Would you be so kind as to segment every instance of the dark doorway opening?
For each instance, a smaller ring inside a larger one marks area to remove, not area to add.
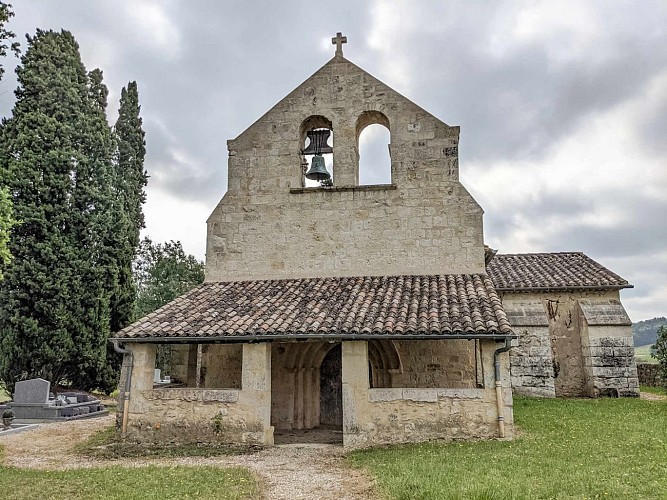
[[[342,429],[343,414],[342,401],[342,362],[341,347],[339,343],[329,351],[322,362],[320,372],[320,423],[322,427]]]

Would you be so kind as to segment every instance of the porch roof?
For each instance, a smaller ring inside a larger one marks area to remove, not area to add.
[[[617,290],[634,287],[629,282],[581,252],[560,252],[554,253],[496,254],[487,264],[486,269],[496,289],[502,292],[562,291],[583,290]]]
[[[498,296],[489,277],[481,274],[455,275],[337,277],[204,283],[117,333],[114,338],[122,341],[221,342],[299,338],[360,339],[370,337],[395,338],[503,338],[514,336]]]

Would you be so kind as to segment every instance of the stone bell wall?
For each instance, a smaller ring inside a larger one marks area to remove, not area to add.
[[[231,389],[153,388],[153,373],[155,362],[155,345],[133,343],[128,346],[134,354],[134,365],[132,373],[131,394],[128,417],[128,437],[141,441],[214,442],[256,445],[273,445],[273,428],[270,424],[271,382],[271,366],[270,343],[243,344],[243,364],[241,389]]]
[[[369,389],[368,354],[366,341],[343,342],[343,403],[344,409],[343,422],[344,446],[354,448],[368,447],[385,444],[447,439],[493,438],[498,436],[495,383],[493,379],[493,352],[502,345],[491,341],[481,341],[481,358],[484,369],[483,388],[440,389],[398,388]],[[503,406],[507,438],[512,438],[514,434],[511,386],[509,372],[509,358],[506,353],[501,355],[501,380],[503,388]]]
[[[229,141],[228,191],[208,219],[206,277],[207,281],[341,276],[467,273],[484,273],[484,256],[481,208],[459,181],[458,164],[459,128],[447,125],[343,58],[334,58],[234,140]],[[303,147],[304,123],[314,116],[320,116],[330,123],[334,133],[334,186],[330,188],[304,188],[300,151]],[[358,136],[364,126],[375,122],[389,125],[392,181],[390,185],[358,186]]]

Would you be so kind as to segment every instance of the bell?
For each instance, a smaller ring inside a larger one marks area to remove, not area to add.
[[[310,142],[307,148],[303,150],[302,154],[305,155],[333,153],[333,148],[327,144],[332,130],[322,129],[315,129],[307,132],[307,137],[310,141]]]
[[[326,169],[324,156],[319,155],[314,155],[312,158],[311,166],[305,176],[307,179],[312,180],[321,181],[330,179],[331,177],[330,173]]]

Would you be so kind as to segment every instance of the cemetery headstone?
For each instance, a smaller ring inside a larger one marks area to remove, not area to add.
[[[16,382],[13,400],[14,403],[23,404],[43,404],[48,402],[48,400],[50,389],[50,382],[40,378]]]

